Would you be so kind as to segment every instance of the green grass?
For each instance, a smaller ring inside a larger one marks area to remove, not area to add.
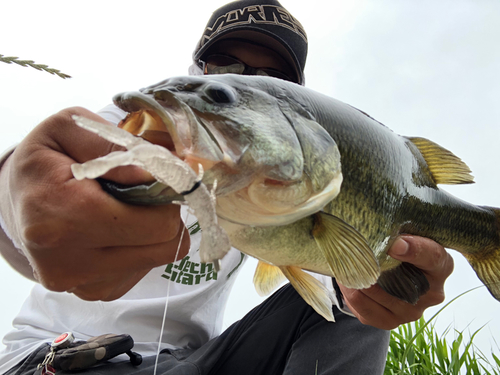
[[[440,312],[455,300],[463,295],[463,293],[447,304],[426,322],[423,317],[418,321],[401,326],[391,332],[391,337],[388,355],[384,375],[487,375],[500,375],[500,358],[492,352],[490,360],[474,345],[473,341],[475,337],[482,328],[477,330],[467,337],[464,335],[464,331],[455,331],[454,339],[450,343],[446,338],[450,328],[441,334],[436,333],[433,321]]]
[[[449,343],[445,337],[449,331],[449,328],[441,336],[435,331],[434,326],[426,322],[423,318],[419,320],[399,327],[391,332],[391,338],[388,356],[384,375],[428,375],[432,374],[469,375],[500,375],[500,358],[492,352],[493,361],[489,360],[473,343],[474,338],[481,329],[477,330],[467,340],[463,331],[456,331],[456,337]]]

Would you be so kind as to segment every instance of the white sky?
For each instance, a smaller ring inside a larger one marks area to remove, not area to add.
[[[301,22],[309,35],[309,56],[306,68],[306,86],[346,102],[366,112],[400,134],[426,137],[449,149],[460,157],[471,167],[476,181],[474,185],[445,188],[460,198],[476,204],[500,207],[498,163],[498,141],[500,137],[500,76],[498,72],[500,65],[500,3],[491,1],[425,1],[414,2],[391,0],[368,1],[308,0],[306,4],[298,0],[281,1]],[[25,0],[1,5],[0,54],[34,60],[74,76],[68,81],[28,68],[0,63],[0,151],[18,142],[45,117],[65,107],[77,105],[96,111],[110,102],[114,94],[147,86],[170,76],[187,74],[193,49],[211,12],[227,1],[140,1],[89,1],[82,2]],[[500,331],[500,304],[492,298],[484,287],[459,299],[439,316],[437,328],[442,333],[449,325],[452,329],[473,331],[487,324],[475,340],[483,352],[500,351],[493,339]],[[8,331],[12,320],[32,286],[0,259],[0,278],[2,305],[0,312],[0,337]],[[226,312],[226,326],[238,319],[261,300],[253,290],[252,281],[255,262],[248,262],[237,281]],[[446,285],[447,300],[481,283],[460,254],[453,251],[455,270]],[[432,316],[434,307],[425,316]]]

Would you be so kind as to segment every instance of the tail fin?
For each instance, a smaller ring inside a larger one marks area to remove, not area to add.
[[[500,301],[500,247],[492,254],[488,254],[482,257],[476,257],[466,256],[469,262],[473,268],[479,278],[488,289],[494,298]]]
[[[483,250],[482,252],[464,254],[467,259],[481,281],[482,281],[494,298],[500,301],[500,233],[498,231],[496,245]],[[497,228],[500,228],[500,208],[482,207],[490,210],[494,212],[497,218]]]

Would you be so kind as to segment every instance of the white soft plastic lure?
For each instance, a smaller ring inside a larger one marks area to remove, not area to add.
[[[113,143],[125,147],[128,151],[118,151],[82,164],[74,164],[70,167],[74,176],[78,181],[86,178],[93,179],[101,176],[113,168],[120,166],[134,165],[142,168],[150,173],[160,182],[171,187],[179,194],[183,195],[188,205],[196,216],[203,231],[200,247],[200,257],[202,262],[213,262],[216,270],[220,270],[220,261],[230,249],[230,241],[224,229],[219,226],[215,209],[215,193],[216,183],[211,193],[201,181],[203,172],[200,165],[200,175],[196,174],[190,166],[175,156],[166,148],[152,144],[117,127],[111,126],[94,121],[81,116],[72,116],[77,125],[100,136]]]

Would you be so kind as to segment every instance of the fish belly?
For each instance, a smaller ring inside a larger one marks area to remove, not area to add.
[[[298,221],[288,225],[273,227],[252,227],[235,224],[219,218],[219,223],[227,232],[233,246],[242,252],[272,265],[280,267],[294,266],[306,270],[329,276],[334,276],[328,265],[324,255],[319,248],[311,234],[314,225],[312,217],[307,217]]]

